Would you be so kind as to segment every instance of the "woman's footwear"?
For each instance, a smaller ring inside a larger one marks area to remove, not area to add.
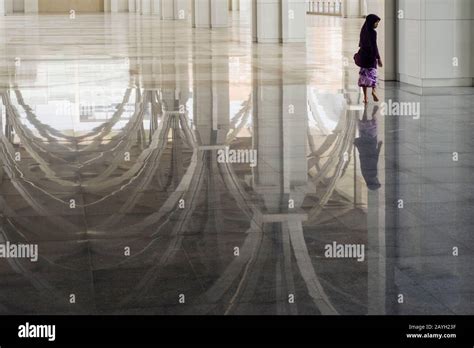
[[[372,92],[372,95],[375,102],[379,102],[379,99],[377,95],[375,94],[377,93]]]

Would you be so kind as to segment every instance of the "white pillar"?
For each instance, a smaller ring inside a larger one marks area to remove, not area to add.
[[[188,0],[161,0],[161,15],[162,19],[169,20],[178,20],[187,18],[187,14]]]
[[[135,12],[140,14],[141,12],[142,5],[141,0],[135,0]]]
[[[368,11],[368,7],[367,0],[359,0],[359,16],[361,17],[365,17],[369,14]]]
[[[397,8],[396,4],[397,0],[363,0],[366,6],[364,7],[365,15],[371,14],[375,14],[382,18],[382,19],[377,30],[379,41],[378,43],[381,56],[384,63],[384,68],[379,70],[381,79],[386,81],[391,80],[397,80],[397,75],[396,70],[397,66],[396,59],[396,16]]]
[[[132,13],[136,12],[136,1],[134,0],[130,0],[128,1],[129,3],[129,12]]]
[[[282,0],[282,39],[283,43],[300,42],[306,42],[306,0]]]
[[[193,14],[193,27],[198,28],[211,28],[211,17],[210,4],[210,0],[194,0],[193,9],[192,8]]]
[[[39,9],[38,0],[24,0],[24,12],[27,14],[31,14],[38,13]]]
[[[240,11],[240,0],[231,0],[232,2],[232,10],[235,11]]]
[[[399,81],[422,87],[463,86],[472,86],[474,77],[472,56],[474,35],[472,31],[474,18],[474,8],[471,1],[442,1],[420,0],[418,7],[410,0],[399,0],[398,34],[398,64]]]
[[[118,13],[119,11],[119,0],[110,0],[110,12],[113,13]]]
[[[346,18],[356,18],[361,16],[361,6],[360,0],[344,0],[343,3],[343,16]]]
[[[257,42],[258,40],[258,32],[257,28],[258,18],[257,4],[257,0],[252,0],[250,6],[250,11],[251,23],[252,29],[251,27],[252,34],[252,38],[253,42]]]
[[[262,43],[285,43],[306,42],[306,0],[255,0],[252,4],[251,8],[252,26],[252,35],[254,41]]]
[[[192,13],[193,11],[193,26],[197,28],[217,28],[228,27],[228,7],[226,2],[221,0],[195,0],[193,6]]]
[[[161,15],[161,1],[159,0],[152,0],[152,14],[155,15]]]
[[[219,0],[211,0],[211,27],[214,28],[219,28],[228,27],[229,25],[228,10],[225,1]]]
[[[174,0],[161,0],[161,15],[162,19],[167,20],[174,19]]]
[[[187,18],[187,12],[188,4],[187,0],[174,0],[174,19],[177,20],[183,20]]]
[[[4,0],[4,7],[5,15],[8,15],[13,14],[13,0]]]
[[[256,23],[257,37],[257,41],[263,43],[280,43],[282,36],[282,17],[281,19],[282,4],[281,0],[255,0],[257,8],[256,9],[257,13]]]
[[[141,14],[146,15],[147,15],[151,14],[151,0],[141,0]]]
[[[6,5],[5,0],[0,0],[0,16],[5,16],[7,14],[6,9]]]

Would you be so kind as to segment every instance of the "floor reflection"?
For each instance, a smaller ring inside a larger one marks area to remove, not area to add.
[[[75,35],[75,47],[64,52],[85,62],[47,57],[46,48],[37,46],[39,61],[23,61],[8,79],[2,79],[0,210],[0,242],[39,244],[39,262],[16,259],[0,260],[0,314],[75,314],[398,314],[471,313],[473,274],[468,266],[473,247],[471,235],[472,177],[464,174],[464,161],[454,168],[430,152],[430,138],[437,147],[448,136],[438,108],[449,103],[453,129],[461,122],[472,131],[468,111],[473,106],[471,96],[418,97],[398,86],[385,86],[385,95],[396,100],[419,98],[423,113],[419,121],[384,117],[376,105],[362,106],[354,68],[344,64],[343,56],[351,52],[358,21],[322,18],[310,21],[309,36],[319,38],[307,46],[253,45],[245,34],[245,20],[232,30],[194,33],[171,22],[153,22],[121,14],[118,19],[134,28],[126,42],[109,43],[112,53],[128,47],[127,58],[106,59],[99,65],[93,58],[103,52],[93,45],[83,53],[77,50],[85,36]],[[326,248],[336,244],[365,247],[362,260],[353,256],[327,257]],[[472,160],[472,141],[461,130],[457,150]],[[243,154],[256,153],[256,167],[242,156],[219,161],[223,151]],[[74,25],[103,24],[103,16],[86,16]],[[90,29],[98,41],[109,28]],[[337,56],[341,63],[321,67],[314,64],[331,62]],[[12,59],[3,52],[2,64],[12,64]],[[18,26],[16,19],[7,18],[6,26]],[[450,146],[438,149],[441,154],[455,151]],[[460,254],[453,258],[453,247],[460,247]],[[331,51],[320,45],[331,41]],[[313,55],[324,48],[325,57]]]

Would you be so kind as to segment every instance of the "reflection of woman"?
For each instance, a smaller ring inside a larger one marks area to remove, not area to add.
[[[383,67],[377,44],[377,33],[375,29],[377,28],[380,21],[379,17],[371,13],[366,19],[366,21],[361,31],[360,38],[359,64],[361,68],[359,75],[359,86],[363,88],[364,94],[364,103],[368,103],[367,89],[372,87],[372,95],[375,102],[379,101],[376,91],[377,81],[377,66]]]
[[[377,105],[373,110],[372,119],[368,121],[367,112],[367,107],[364,112],[363,119],[358,122],[360,137],[356,139],[354,143],[359,151],[360,164],[362,173],[367,185],[370,190],[378,190],[381,186],[378,177],[378,163],[380,151],[381,151],[382,143],[377,141],[377,123],[376,114],[378,111]]]

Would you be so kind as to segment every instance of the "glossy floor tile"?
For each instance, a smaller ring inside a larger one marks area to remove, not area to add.
[[[348,59],[356,51],[361,20],[319,16],[308,16],[307,44],[252,44],[248,18],[233,13],[232,28],[215,30],[191,29],[189,23],[166,21],[136,14],[61,16],[12,16],[0,18],[1,167],[0,176],[0,245],[38,247],[37,263],[26,257],[0,257],[0,314],[342,314],[474,314],[474,236],[473,117],[474,88],[424,89],[380,81],[380,102],[363,106],[357,82],[358,72]]]

